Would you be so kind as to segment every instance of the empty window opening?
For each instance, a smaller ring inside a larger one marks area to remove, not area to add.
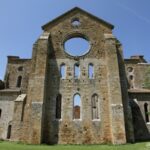
[[[149,122],[149,118],[148,105],[146,102],[144,105],[145,117],[145,121],[148,122]]]
[[[65,64],[62,64],[60,70],[61,78],[64,79],[66,78],[66,68]]]
[[[129,78],[131,80],[133,80],[133,75],[130,75]]]
[[[133,68],[132,67],[128,67],[127,70],[129,72],[133,72]]]
[[[75,64],[74,69],[74,76],[77,80],[80,76],[80,69],[79,64]]]
[[[18,67],[18,71],[23,71],[23,66],[19,66],[21,67]]]
[[[61,94],[57,94],[59,95],[56,97],[56,119],[61,119],[61,108],[62,98]]]
[[[17,87],[21,87],[22,77],[23,76],[19,76],[17,80]]]
[[[88,73],[89,79],[93,79],[94,77],[94,69],[93,64],[89,64],[88,69]]]
[[[0,119],[2,115],[2,109],[0,109]]]
[[[64,42],[64,48],[65,52],[69,54],[69,55],[76,56],[80,56],[84,55],[89,52],[90,48],[90,46],[89,41],[84,38],[83,38],[79,36],[80,37],[76,36],[78,37],[74,37],[69,39]]]
[[[134,88],[134,76],[132,75],[130,75],[128,80],[129,82],[130,87],[131,89]]]
[[[72,20],[72,26],[75,27],[79,27],[81,23],[80,22],[78,18],[76,18]]]
[[[10,139],[11,135],[11,130],[12,126],[10,124],[8,127],[7,135],[7,139]]]
[[[99,104],[98,95],[96,94],[95,93],[92,97],[91,101],[92,103],[92,119],[94,120],[95,119],[99,119]]]
[[[80,119],[80,114],[81,116],[80,112],[81,114],[81,98],[79,94],[75,94],[74,96],[73,105],[73,118],[76,119]]]
[[[21,117],[21,121],[23,121],[24,117],[24,113],[25,109],[26,99],[23,101],[22,110]]]

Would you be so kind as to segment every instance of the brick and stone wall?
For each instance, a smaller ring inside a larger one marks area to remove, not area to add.
[[[44,119],[43,134],[44,142],[48,143],[73,144],[91,143],[95,144],[107,142],[114,143],[125,143],[126,141],[124,123],[124,117],[121,93],[119,76],[118,63],[116,52],[115,39],[111,34],[111,29],[107,27],[102,23],[98,23],[92,19],[87,16],[80,13],[75,13],[68,16],[54,26],[47,26],[44,31],[50,33],[50,43],[49,56],[47,70],[46,94]],[[73,37],[77,37],[79,36],[88,39],[91,47],[89,52],[85,55],[80,57],[73,57],[65,53],[63,43],[68,38]],[[98,94],[100,103],[99,102],[100,114],[100,119],[96,121],[92,120],[91,111],[91,98],[94,93]],[[73,120],[73,96],[78,92],[81,96],[81,119],[77,120]],[[56,98],[59,93],[62,95],[62,117],[59,121],[55,118],[55,114]],[[94,79],[88,79],[88,64],[92,63],[94,67]],[[60,79],[60,68],[61,64],[65,64],[67,69],[65,79]],[[80,67],[80,78],[75,80],[74,75],[74,66],[77,62]],[[78,28],[74,28],[71,23],[74,18],[78,18],[82,24]],[[95,32],[95,28],[98,30]]]
[[[32,60],[28,59],[20,59],[19,57],[15,56],[8,56],[8,59],[6,72],[4,82],[5,80],[5,88],[8,89],[6,88],[13,89],[21,89],[23,93],[26,93],[28,84],[28,80],[30,71],[30,67],[31,63],[29,62]],[[22,79],[21,80],[21,84],[19,88],[17,85],[19,75]]]
[[[8,127],[10,125],[12,125],[14,110],[14,101],[17,97],[19,95],[20,91],[6,90],[1,90],[0,93],[0,107],[1,111],[0,122],[0,139],[7,139]]]
[[[144,139],[144,135],[149,132],[149,125],[144,123],[146,128],[141,137],[141,131],[135,132],[139,126],[137,122],[132,124],[132,120],[136,119],[137,109],[141,111],[141,116],[144,118],[143,105],[146,101],[149,105],[149,93],[147,90],[147,96],[139,94],[140,96],[134,91],[128,91],[128,89],[132,90],[145,88],[148,89],[150,81],[149,73],[150,67],[146,62],[142,56],[135,56],[130,59],[123,59],[122,48],[120,42],[113,36],[112,32],[113,26],[108,23],[77,8],[51,22],[43,26],[43,33],[33,45],[32,59],[21,59],[16,56],[8,56],[8,61],[4,83],[6,88],[0,91],[0,108],[2,111],[0,119],[0,138],[7,138],[8,125],[12,125],[11,140],[20,141],[28,143],[37,144],[43,143],[54,144],[97,144],[104,143],[123,144],[127,142],[134,142],[134,139]],[[81,56],[72,56],[65,51],[64,43],[68,40],[75,37],[79,37],[85,39],[89,44],[89,51],[85,54]],[[81,104],[76,111],[77,118],[74,118],[74,97],[77,93],[81,99]],[[80,74],[79,78],[75,78],[75,63],[80,69]],[[89,65],[92,64],[94,72],[93,77],[89,79]],[[56,107],[58,95],[61,100],[59,107],[60,112],[56,115],[57,109]],[[61,79],[61,65],[65,65],[65,77]],[[93,109],[92,99],[93,95],[96,95],[95,99],[97,103]],[[91,118],[94,111],[97,115],[96,119]],[[73,25],[72,21],[79,21],[79,25]],[[135,105],[134,99],[137,99],[139,105]],[[21,84],[18,83],[18,79],[21,75]],[[139,121],[141,118],[137,118]]]

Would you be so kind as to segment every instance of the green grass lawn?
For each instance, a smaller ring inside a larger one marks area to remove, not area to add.
[[[8,142],[0,141],[0,150],[150,150],[150,142],[146,142],[133,144],[120,145],[116,146],[110,145],[55,145],[51,146],[47,145],[31,145],[21,144],[13,142]]]

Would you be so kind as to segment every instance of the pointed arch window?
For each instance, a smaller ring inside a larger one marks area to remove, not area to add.
[[[75,79],[79,79],[80,75],[80,68],[79,64],[75,64],[74,69],[74,75]]]
[[[148,109],[148,104],[146,102],[144,105],[145,118],[145,121],[148,122],[149,122],[149,118]]]
[[[92,117],[93,121],[95,119],[100,119],[99,114],[99,102],[98,95],[97,94],[93,94],[91,99],[92,107]]]
[[[73,118],[76,119],[80,119],[81,117],[81,98],[79,94],[75,94],[73,100]]]
[[[66,65],[64,64],[63,63],[60,67],[60,74],[62,79],[65,79],[66,77]]]
[[[62,99],[62,95],[60,94],[58,94],[56,98],[56,119],[61,119],[61,111]]]
[[[21,87],[22,80],[22,76],[19,76],[17,79],[17,85],[15,86],[20,87]]]
[[[88,75],[89,79],[93,79],[94,77],[94,66],[91,62],[88,66]]]

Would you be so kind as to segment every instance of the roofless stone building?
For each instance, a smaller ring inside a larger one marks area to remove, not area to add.
[[[73,9],[43,26],[42,25],[43,33],[33,45],[32,59],[22,59],[17,56],[8,56],[8,61],[4,81],[0,81],[0,138],[35,144],[45,143],[52,144],[94,144],[105,143],[122,144],[135,141],[150,139],[150,117],[148,113],[150,109],[150,66],[142,56],[133,56],[129,59],[123,59],[121,43],[113,35],[111,30],[115,27],[109,23],[90,14],[79,8],[73,8]],[[82,40],[88,45],[87,50],[76,53],[78,49],[72,52],[67,48],[67,44],[72,40]]]

